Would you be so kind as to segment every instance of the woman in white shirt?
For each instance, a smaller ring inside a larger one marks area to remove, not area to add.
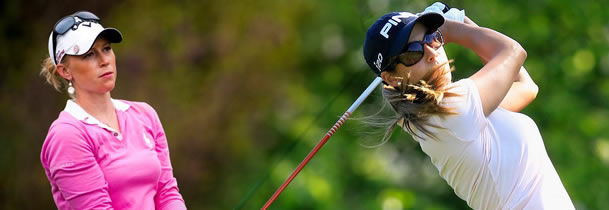
[[[384,80],[383,95],[396,112],[396,116],[387,132],[386,139],[395,125],[400,126],[416,140],[438,170],[440,175],[469,206],[475,209],[575,209],[546,152],[541,135],[534,121],[527,116],[518,112],[531,102],[537,94],[537,87],[522,66],[526,58],[526,51],[514,40],[494,30],[477,26],[466,17],[464,23],[445,19],[440,13],[413,14],[406,12],[395,12],[384,15],[369,28],[364,45],[364,56],[371,69]],[[455,43],[472,50],[479,56],[485,65],[470,77],[452,83],[450,62],[443,48],[444,43]]]

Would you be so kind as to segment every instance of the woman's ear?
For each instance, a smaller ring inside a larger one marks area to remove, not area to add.
[[[387,72],[382,72],[380,76],[387,84],[391,86],[396,87],[398,86],[398,81],[401,81],[402,79],[401,77],[397,77],[392,75],[391,73]]]
[[[67,66],[68,65],[62,64],[64,63],[60,63],[56,65],[57,72],[58,74],[65,79],[69,81],[73,80],[72,79],[72,75]]]

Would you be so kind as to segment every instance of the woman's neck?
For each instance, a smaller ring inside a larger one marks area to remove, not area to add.
[[[78,94],[74,101],[78,104],[88,113],[92,116],[99,120],[103,123],[108,125],[116,129],[118,129],[115,125],[117,120],[115,108],[112,102],[111,97],[109,92],[104,94]]]

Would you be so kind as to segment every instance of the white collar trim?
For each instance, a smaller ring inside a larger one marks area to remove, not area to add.
[[[121,111],[125,111],[130,108],[130,105],[118,100],[112,99],[111,99],[114,106],[117,110]]]
[[[105,129],[118,133],[116,130],[103,123],[102,123],[94,117],[85,111],[82,107],[72,100],[68,100],[64,109],[67,112],[78,120],[88,124],[95,125],[97,125]],[[119,100],[111,99],[114,106],[116,110],[121,111],[125,111],[130,108],[130,105],[120,101]]]

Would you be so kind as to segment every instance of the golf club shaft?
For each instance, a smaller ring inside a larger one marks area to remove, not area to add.
[[[337,130],[341,127],[344,122],[370,94],[380,83],[383,80],[379,77],[377,77],[349,108],[340,118],[313,149],[298,166],[284,182],[272,196],[265,204],[261,209],[266,210],[270,206],[279,195],[295,177],[321,148]]]

